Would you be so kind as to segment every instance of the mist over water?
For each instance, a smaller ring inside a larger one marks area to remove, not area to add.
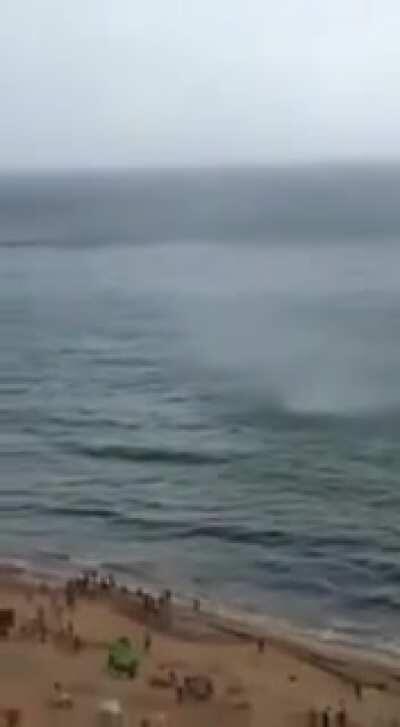
[[[178,175],[111,177],[96,182],[89,178],[3,180],[0,186],[1,258],[0,275],[0,414],[1,418],[0,545],[2,555],[62,569],[69,562],[93,561],[110,565],[127,578],[167,584],[251,611],[264,612],[367,644],[397,645],[400,568],[399,564],[400,300],[400,218],[395,199],[400,190],[400,174],[392,170],[366,170],[260,172]]]

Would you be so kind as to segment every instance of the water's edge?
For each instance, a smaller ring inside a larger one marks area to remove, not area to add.
[[[245,639],[253,639],[263,635],[273,644],[290,651],[300,650],[300,654],[317,660],[322,659],[321,666],[325,669],[330,662],[343,661],[348,665],[365,666],[370,669],[397,670],[399,666],[399,649],[380,644],[369,645],[358,642],[347,633],[342,633],[338,630],[329,632],[306,628],[299,622],[278,619],[266,613],[256,612],[252,613],[225,603],[201,599],[201,617],[215,629]],[[68,578],[75,577],[87,567],[95,568],[101,574],[113,574],[119,586],[124,586],[132,595],[139,586],[154,595],[160,594],[160,584],[133,580],[132,577],[125,578],[109,569],[103,568],[101,564],[87,561],[75,562],[65,560],[60,567],[51,568],[47,565],[33,564],[27,560],[7,558],[0,558],[0,583],[11,583],[37,585],[45,583],[52,587],[62,587]],[[192,603],[197,594],[189,594],[172,588],[175,604],[186,612],[192,610]]]

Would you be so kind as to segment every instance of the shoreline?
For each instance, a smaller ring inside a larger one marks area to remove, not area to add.
[[[201,610],[195,615],[191,607],[193,598],[174,596],[174,607],[180,618],[180,628],[173,631],[173,636],[185,640],[198,640],[198,629],[200,625],[207,633],[210,640],[219,635],[225,635],[243,642],[255,642],[260,636],[265,637],[268,643],[279,649],[299,657],[324,670],[352,683],[356,680],[360,670],[376,677],[370,678],[372,688],[380,682],[375,675],[400,681],[400,657],[391,653],[352,643],[343,644],[339,639],[324,640],[316,631],[305,630],[287,621],[279,621],[267,614],[253,613],[246,618],[240,611],[222,607],[213,608],[211,602],[201,602]],[[69,576],[77,577],[79,569],[71,567],[67,573],[62,574],[50,572],[44,568],[35,568],[9,561],[0,561],[0,588],[23,588],[27,585],[34,588],[44,584],[51,590],[63,590]],[[121,584],[126,591],[123,598],[130,599],[135,603],[135,589],[141,585],[133,582]],[[148,593],[157,597],[157,588],[144,584]]]

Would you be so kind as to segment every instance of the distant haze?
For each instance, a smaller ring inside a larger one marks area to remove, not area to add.
[[[123,0],[0,0],[0,88],[1,112],[0,169],[117,166],[165,166],[256,163],[268,164],[346,159],[400,159],[400,5],[398,0],[248,0],[149,0],[142,2]]]

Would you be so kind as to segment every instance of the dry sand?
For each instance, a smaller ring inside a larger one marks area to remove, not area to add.
[[[254,637],[240,624],[211,618],[173,605],[171,624],[152,616],[150,625],[153,641],[150,653],[144,656],[137,677],[133,679],[112,676],[107,669],[108,644],[120,636],[127,636],[142,649],[145,630],[143,611],[136,598],[118,592],[79,598],[73,611],[66,608],[62,588],[51,587],[49,594],[40,593],[38,587],[6,578],[0,584],[0,608],[16,608],[16,630],[0,642],[0,709],[17,707],[23,710],[23,725],[30,727],[87,727],[97,724],[98,702],[112,697],[119,700],[126,716],[125,727],[139,727],[142,718],[153,713],[163,713],[170,727],[270,727],[310,725],[310,708],[321,710],[329,704],[335,711],[341,700],[345,702],[351,725],[393,725],[400,716],[400,666],[373,662],[356,654],[266,635],[265,653],[258,653]],[[211,676],[216,694],[207,702],[195,702],[186,697],[181,705],[177,703],[175,689],[150,686],[150,676],[172,668],[180,675],[199,673]],[[64,609],[62,614],[63,626],[70,620],[84,643],[82,650],[76,653],[56,638],[60,625],[54,605],[55,597]],[[44,608],[49,634],[45,644],[37,636],[19,633],[34,616],[40,604]],[[59,681],[72,697],[75,704],[71,710],[59,710],[49,705],[54,681]],[[363,683],[363,699],[357,700],[354,689],[355,679]]]

